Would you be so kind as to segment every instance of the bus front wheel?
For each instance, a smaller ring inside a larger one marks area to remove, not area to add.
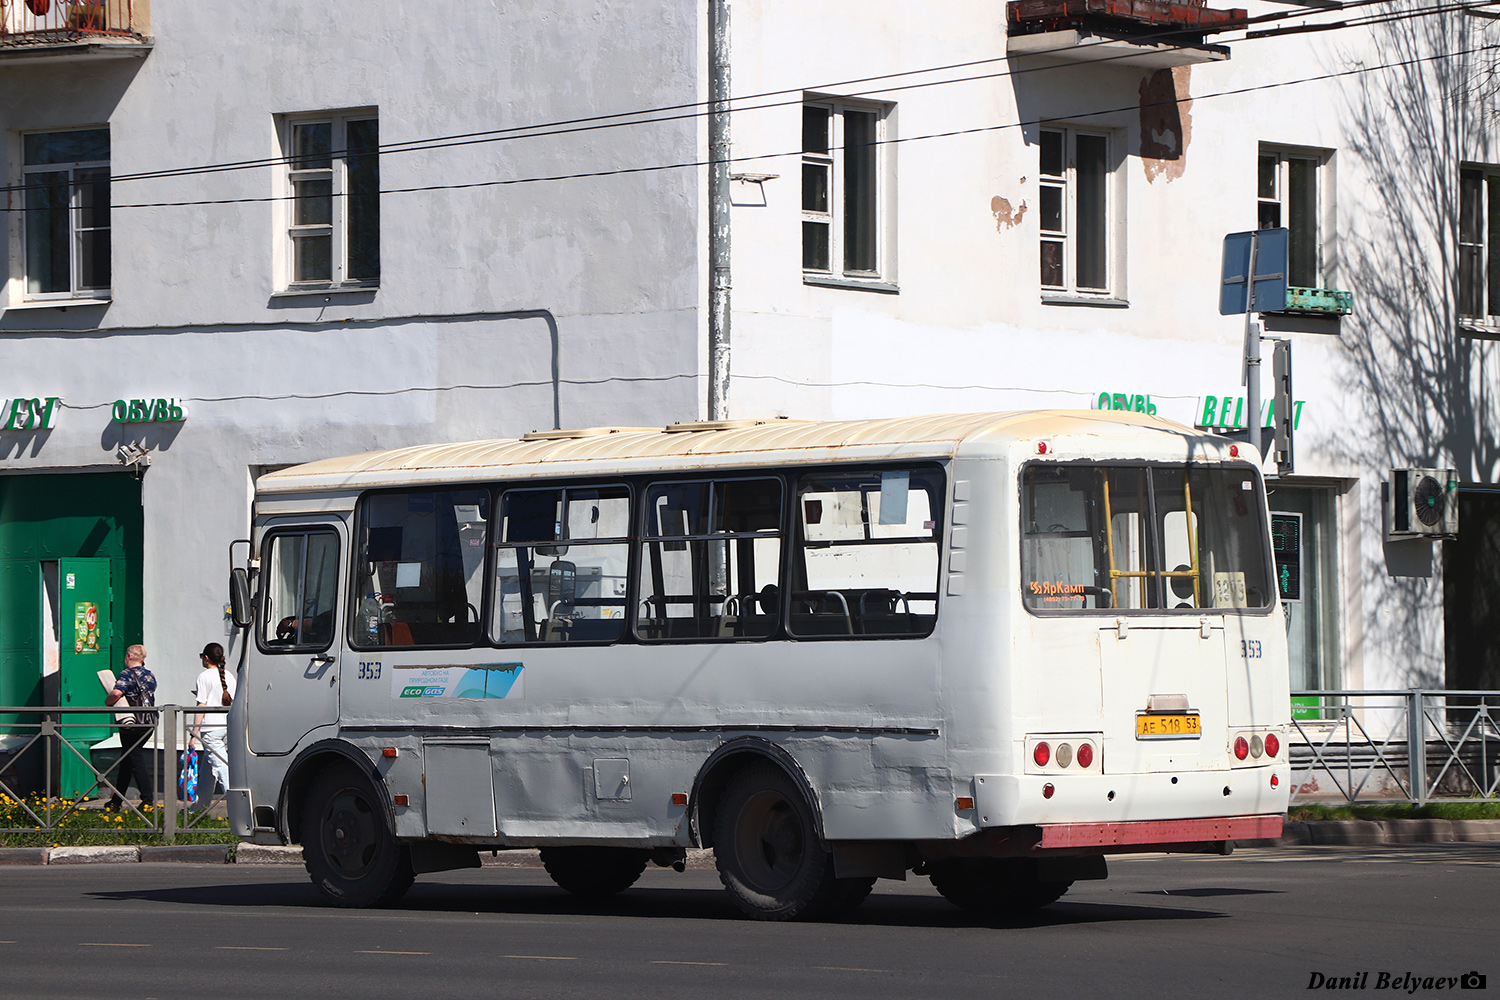
[[[846,899],[848,887],[836,879],[831,855],[818,840],[811,810],[800,788],[779,767],[757,762],[740,770],[727,785],[716,814],[714,848],[721,881],[740,910],[752,918],[768,920],[815,919],[831,914]]]
[[[1041,908],[1059,899],[1071,886],[1071,881],[1043,881],[1038,878],[1036,865],[1028,859],[1006,858],[969,858],[934,862],[929,867],[929,876],[935,888],[949,901],[965,910],[984,913],[1022,912]]]
[[[304,861],[311,880],[331,902],[344,907],[363,907],[393,902],[405,893],[415,880],[408,849],[396,840],[369,780],[351,765],[339,764],[324,770],[313,783],[303,809],[302,838]]]
[[[650,856],[648,851],[628,848],[598,847],[558,847],[541,849],[540,856],[547,873],[558,886],[574,894],[587,897],[600,897],[615,894],[630,888],[644,871]]]

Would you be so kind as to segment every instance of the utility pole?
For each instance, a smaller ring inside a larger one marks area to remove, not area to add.
[[[731,137],[729,105],[730,91],[729,0],[709,0],[708,20],[709,38],[708,78],[710,109],[708,128],[710,159],[708,193],[710,208],[709,248],[710,266],[708,419],[713,420],[728,419],[730,352],[731,231],[729,176]]]

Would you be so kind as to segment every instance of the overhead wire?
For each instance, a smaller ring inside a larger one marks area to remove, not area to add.
[[[380,144],[368,151],[389,155],[521,139],[540,138],[616,128],[660,124],[702,117],[714,113],[707,102],[695,102],[491,130]],[[1009,54],[989,58],[739,96],[728,102],[730,115],[802,104],[804,94],[846,90],[841,96],[856,97],[988,80],[1068,68],[1066,64],[1009,68],[991,73],[876,87],[868,91],[848,93],[850,87],[985,65],[1010,59]],[[111,175],[111,183],[196,176],[293,164],[304,158],[292,155]],[[1358,27],[1411,16],[1425,16],[1493,5],[1494,0],[1467,0],[1412,12],[1376,15],[1369,19],[1338,23],[1337,28]],[[1236,22],[1233,31],[1255,24],[1330,13],[1330,8],[1308,5],[1256,16]],[[127,204],[112,207],[155,207],[264,202],[290,200],[292,195],[264,197]],[[1130,36],[1129,42],[1152,42],[1179,36],[1204,34],[1200,28],[1173,28]],[[1119,39],[1101,38],[1068,47],[1073,51],[1112,44]],[[1383,4],[1390,0],[1353,0],[1337,10],[1341,11]],[[1131,58],[1131,52],[1089,59],[1093,66]],[[0,187],[4,192],[49,186],[23,184]],[[434,190],[430,187],[390,190],[391,194]],[[750,103],[782,95],[797,97],[769,103]],[[662,169],[703,165],[698,163],[666,165]],[[1197,42],[1172,47],[1179,48],[1202,48]],[[565,177],[600,176],[596,172]],[[357,153],[367,150],[353,149],[340,152]],[[666,112],[689,112],[661,117]],[[1045,50],[1026,55],[1048,55]],[[1255,37],[1275,37],[1269,32]]]
[[[1243,95],[1362,75],[1486,52],[1500,51],[1500,42],[1469,49],[1359,66],[1305,77],[1150,102],[1138,102],[1111,107],[938,132],[871,140],[867,145],[882,146],[959,137],[1060,122],[1081,120],[1128,112]],[[381,189],[380,195],[393,195],[467,190],[661,172],[710,166],[720,162],[712,159],[696,159],[677,162],[473,181],[459,181]],[[111,204],[111,210],[153,208],[208,207],[229,205],[275,203],[295,200],[295,195],[262,195]],[[803,155],[801,148],[768,153],[737,154],[726,161],[734,165]],[[5,207],[2,211],[24,211],[19,207]]]

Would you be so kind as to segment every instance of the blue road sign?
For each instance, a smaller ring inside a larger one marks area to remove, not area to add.
[[[1222,315],[1284,311],[1287,302],[1288,230],[1283,228],[1229,234],[1224,238],[1220,310]],[[1252,242],[1255,246],[1254,302],[1247,303],[1247,276],[1250,266]]]

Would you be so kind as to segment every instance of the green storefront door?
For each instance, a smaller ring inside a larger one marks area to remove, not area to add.
[[[59,606],[60,621],[59,663],[61,704],[65,707],[104,706],[106,691],[97,673],[102,670],[118,671],[124,649],[116,650],[111,625],[113,618],[113,591],[111,577],[111,560],[104,558],[72,558],[59,560]],[[86,764],[90,747],[111,735],[109,714],[68,714],[61,717],[63,737],[72,749],[60,746],[59,793],[71,799],[88,790],[96,779]]]

